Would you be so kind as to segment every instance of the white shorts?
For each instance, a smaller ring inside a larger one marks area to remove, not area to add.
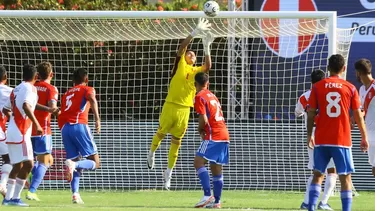
[[[371,142],[369,142],[368,155],[369,160],[369,164],[373,167],[375,167],[375,143]]]
[[[309,160],[308,165],[308,169],[313,170],[314,170],[314,150],[309,148],[308,149],[308,154]],[[327,169],[333,168],[335,167],[333,159],[331,157],[330,161],[327,166]]]
[[[4,155],[8,154],[8,147],[5,141],[6,137],[5,132],[3,131],[1,127],[0,128],[0,155]]]
[[[34,159],[33,152],[32,144],[30,138],[26,138],[24,141],[24,142],[17,144],[8,144],[9,156],[11,164],[15,164],[23,162],[23,161],[32,160]]]

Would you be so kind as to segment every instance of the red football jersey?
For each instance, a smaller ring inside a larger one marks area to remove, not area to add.
[[[200,91],[195,97],[194,103],[194,107],[197,113],[201,115],[206,115],[208,119],[208,123],[205,127],[206,136],[204,140],[210,140],[220,142],[229,142],[229,133],[226,126],[221,107],[220,103],[217,98],[213,93],[206,89]]]
[[[361,105],[358,93],[354,85],[336,76],[332,76],[322,80],[313,85],[312,91],[308,103],[311,108],[318,109],[318,119],[316,119],[315,142],[316,146],[322,145],[344,147],[352,147],[351,135],[350,116],[349,111],[350,109],[355,110],[360,109]]]
[[[95,89],[92,87],[81,85],[77,85],[70,89],[63,95],[61,105],[61,114],[59,115],[58,122],[60,129],[61,129],[63,125],[67,123],[76,124],[80,123],[81,124],[88,124],[88,114],[90,109],[90,105],[88,101],[88,97],[91,93],[95,94]]]
[[[35,88],[36,86],[38,97],[38,103],[42,105],[47,106],[50,101],[55,101],[57,104],[58,98],[58,91],[56,87],[46,82],[42,81],[39,81],[34,84]],[[35,110],[34,113],[40,125],[43,129],[43,134],[47,135],[51,135],[52,133],[50,125],[51,119],[51,115],[50,113],[45,111]],[[37,128],[33,127],[32,136],[37,136],[36,129]]]

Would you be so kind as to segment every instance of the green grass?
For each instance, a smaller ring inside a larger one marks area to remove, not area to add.
[[[7,207],[1,206],[0,210],[26,210],[30,211],[73,210],[102,210],[151,211],[188,211],[197,210],[192,208],[202,195],[202,191],[140,191],[118,192],[82,192],[81,196],[85,203],[84,205],[73,205],[71,202],[71,194],[67,191],[38,191],[39,198],[43,201],[37,202],[32,201],[29,208],[25,208]],[[222,202],[223,210],[298,210],[303,198],[303,193],[281,192],[255,191],[223,191]],[[360,192],[360,196],[354,198],[353,205],[353,211],[366,211],[374,210],[375,204],[375,193],[367,192]],[[335,210],[341,210],[341,203],[339,197],[331,197],[329,202]]]

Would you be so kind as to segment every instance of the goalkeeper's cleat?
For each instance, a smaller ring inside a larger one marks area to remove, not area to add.
[[[4,197],[5,197],[7,190],[5,186],[4,185],[0,185],[0,194]]]
[[[171,182],[171,178],[167,173],[167,171],[165,171],[163,176],[164,178],[164,187],[166,190],[170,190]]]
[[[301,210],[307,210],[308,208],[308,204],[307,204],[303,202],[300,207]]]
[[[11,199],[9,203],[9,205],[14,206],[25,207],[29,207],[29,205],[25,203],[20,199]]]
[[[147,157],[147,164],[149,169],[154,169],[155,163],[155,152],[151,153],[153,152],[150,152]]]
[[[214,196],[203,196],[201,200],[195,205],[195,208],[204,208],[208,205],[213,204],[215,200]]]
[[[32,181],[33,174],[32,176],[32,174],[31,171],[26,179],[25,188],[28,189],[29,189]]]
[[[72,203],[75,204],[84,204],[83,200],[81,198],[79,193],[74,193],[72,197]]]
[[[330,206],[329,204],[323,204],[321,201],[318,206],[318,210],[328,210],[333,211],[333,210]]]
[[[71,161],[73,160],[67,159],[65,162],[66,167],[65,172],[65,179],[68,180],[66,181],[70,183],[72,181],[73,177],[73,173],[75,169],[75,162]]]
[[[40,201],[40,200],[37,195],[36,193],[31,193],[29,190],[26,195],[26,199],[30,200],[39,201]]]

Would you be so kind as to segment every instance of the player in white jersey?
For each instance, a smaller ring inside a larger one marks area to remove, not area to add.
[[[37,78],[37,69],[31,65],[24,65],[23,70],[23,82],[16,87],[11,93],[3,109],[3,113],[12,111],[12,115],[9,122],[8,126],[6,142],[8,147],[10,161],[13,166],[13,168],[9,175],[9,178],[7,184],[7,192],[2,204],[4,205],[23,206],[29,206],[21,201],[21,193],[24,187],[27,178],[33,166],[33,152],[31,140],[32,124],[36,127],[38,134],[42,134],[43,131],[33,112],[37,104],[37,90],[33,85]],[[47,107],[39,105],[39,109],[53,112]]]
[[[327,172],[328,174],[326,178],[323,195],[321,201],[318,206],[318,209],[325,210],[333,210],[328,203],[328,200],[336,184],[337,175],[335,169],[334,163],[333,163],[332,158],[327,167]],[[303,117],[305,121],[305,127],[307,127],[307,113],[306,111],[308,100],[310,96],[311,90],[308,90],[299,97],[295,110],[296,117]],[[309,189],[313,176],[311,174],[307,182],[306,190],[303,203],[301,204],[300,209],[308,209],[309,199]],[[325,78],[325,74],[322,70],[318,69],[319,70],[314,70],[311,74],[311,80],[312,84],[313,84]],[[308,148],[308,154],[309,160],[308,165],[308,169],[313,170],[314,166],[313,149]]]
[[[7,81],[7,74],[6,69],[2,66],[0,66],[0,153],[3,162],[1,170],[0,189],[0,194],[1,194],[5,197],[6,190],[6,186],[8,179],[10,173],[12,169],[12,164],[11,166],[10,161],[8,153],[8,147],[5,141],[6,139],[6,123],[9,117],[10,113],[2,113],[2,110],[9,97],[12,90],[13,89],[6,85]]]
[[[372,172],[375,177],[375,102],[374,98],[375,94],[375,81],[372,76],[372,66],[371,62],[367,59],[359,59],[355,64],[356,75],[358,80],[363,84],[360,88],[359,92],[362,108],[365,114],[365,123],[368,136],[369,146],[368,152],[369,162],[372,167]]]

